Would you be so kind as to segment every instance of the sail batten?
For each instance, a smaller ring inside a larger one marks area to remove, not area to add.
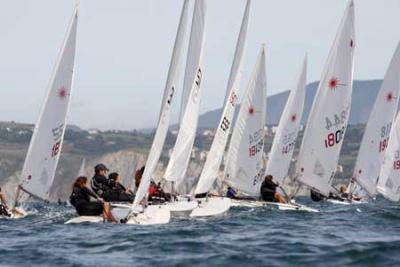
[[[25,192],[39,199],[48,200],[49,192],[53,182],[62,147],[63,140],[66,126],[66,117],[69,111],[71,95],[73,86],[73,77],[75,62],[76,39],[78,12],[78,7],[76,7],[70,23],[50,82],[48,91],[36,124],[34,128],[30,144],[24,164],[21,176],[22,180],[20,187]]]
[[[248,0],[246,4],[245,11],[243,17],[240,31],[237,42],[233,61],[227,86],[224,109],[219,123],[209,152],[197,185],[195,190],[195,194],[200,194],[208,192],[211,188],[218,175],[222,159],[226,146],[230,132],[236,104],[237,100],[237,91],[240,85],[241,68],[247,32],[249,20],[250,7],[251,1]]]
[[[175,98],[176,92],[176,86],[178,82],[178,73],[183,51],[184,40],[188,26],[189,4],[189,0],[185,0],[182,9],[174,46],[169,69],[160,112],[158,125],[150,151],[146,163],[145,168],[133,205],[138,205],[146,195],[151,179],[161,155],[170,122],[171,108]]]
[[[259,195],[259,189],[264,171],[263,161],[264,135],[264,129],[266,118],[266,85],[265,62],[265,51],[263,46],[259,55],[245,94],[234,128],[228,151],[227,159],[224,174],[224,182],[246,194],[254,196]]]
[[[301,146],[297,166],[297,180],[303,184],[318,191],[323,195],[328,196],[331,188],[331,184],[336,170],[345,132],[347,127],[351,104],[351,99],[353,83],[353,67],[355,42],[354,25],[354,2],[350,0],[347,7],[331,49],[324,69],[310,113]]]

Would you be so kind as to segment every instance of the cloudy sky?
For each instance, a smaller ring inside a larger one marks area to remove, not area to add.
[[[75,84],[69,122],[85,128],[89,127],[126,129],[154,127],[156,122],[182,4],[183,0],[81,0],[78,36]],[[23,122],[34,122],[38,114],[56,58],[74,7],[74,0],[0,0],[0,120],[13,120]],[[346,5],[346,0],[253,0],[244,64],[243,85],[247,81],[261,44],[267,43],[267,64],[268,96],[291,88],[298,73],[305,52],[309,55],[309,82],[318,80],[328,52]],[[382,78],[400,37],[400,0],[355,0],[356,16],[356,50],[355,79],[369,79]],[[236,40],[245,4],[245,0],[207,0],[207,20],[203,91],[202,112],[217,108],[222,104]],[[173,121],[177,120],[178,110],[176,106]]]

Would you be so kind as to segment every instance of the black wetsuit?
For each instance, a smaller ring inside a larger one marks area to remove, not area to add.
[[[133,202],[135,197],[135,195],[126,191],[126,188],[121,184],[114,181],[112,181],[111,190],[106,191],[104,195],[103,196],[105,200],[105,201],[112,202]]]
[[[275,197],[276,189],[279,185],[270,180],[267,180],[263,182],[261,186],[261,196],[264,201],[273,202],[277,201],[275,199]]]
[[[113,181],[112,181],[105,176],[96,174],[92,179],[91,182],[91,187],[94,192],[101,197],[104,198],[105,201],[110,201],[106,199],[110,191],[112,191],[112,189]]]
[[[90,201],[90,197],[98,198],[97,197],[95,193],[94,193],[89,189],[85,187],[80,188],[78,187],[74,187],[72,193],[70,197],[70,203],[76,208],[77,212],[80,216],[97,216],[102,214],[103,212],[103,204],[99,202],[92,202]]]
[[[310,192],[310,196],[313,201],[318,202],[323,200],[327,198],[326,197],[318,192],[314,190],[311,189]]]

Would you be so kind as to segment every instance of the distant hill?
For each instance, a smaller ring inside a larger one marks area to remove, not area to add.
[[[354,81],[354,84],[352,100],[352,106],[350,116],[350,124],[363,124],[367,122],[371,110],[382,81],[383,80],[370,80],[366,81]],[[270,96],[267,99],[267,125],[275,125],[279,123],[279,120],[290,91],[286,91],[281,93]],[[222,109],[216,109],[202,114],[199,118],[199,128],[214,128],[218,125],[222,111]],[[306,92],[305,108],[302,120],[305,123],[311,108],[312,103],[318,86],[318,82],[314,82],[307,85]],[[240,107],[240,104],[236,108],[236,115]]]

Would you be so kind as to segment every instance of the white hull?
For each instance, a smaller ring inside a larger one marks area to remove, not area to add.
[[[278,208],[279,210],[290,211],[300,211],[315,212],[319,212],[319,210],[300,204],[296,203],[293,200],[292,203],[282,203],[272,202],[258,201],[244,200],[240,200],[234,199],[236,200],[232,200],[232,205],[230,206],[237,207],[247,207],[252,208],[257,207],[270,206]]]
[[[172,217],[183,218],[181,217],[187,218],[189,217],[193,210],[199,206],[198,202],[195,200],[187,199],[183,198],[173,202],[169,202],[164,204],[169,210],[171,214]]]
[[[150,225],[163,224],[167,224],[170,220],[170,213],[169,209],[164,206],[166,205],[156,205],[152,206],[149,206],[143,210],[145,211],[137,214],[131,217],[127,222],[127,224]],[[79,216],[68,220],[65,224],[89,223],[100,223],[104,221],[102,216]],[[128,210],[124,208],[125,212]],[[114,215],[114,210],[113,213]]]
[[[199,217],[203,217],[220,216],[225,214],[229,211],[231,204],[231,199],[222,197],[209,197],[211,198],[206,198],[198,199],[198,203],[199,203],[198,207],[194,209],[190,215],[190,217],[194,218]]]
[[[267,202],[259,201],[243,200],[235,199],[231,199],[232,205],[231,203],[231,207],[246,207],[250,208],[255,207],[261,207],[265,205],[266,203]]]
[[[332,204],[343,205],[349,205],[356,204],[356,205],[368,203],[369,202],[364,201],[360,200],[362,201],[351,200],[353,201],[347,200],[342,200],[344,201],[333,199],[327,199],[326,201]]]
[[[164,206],[166,205],[155,205],[153,206],[149,206],[145,209],[143,213],[140,213],[133,217],[128,220],[127,224],[149,225],[153,225],[166,224],[170,222],[171,214],[169,209]]]

